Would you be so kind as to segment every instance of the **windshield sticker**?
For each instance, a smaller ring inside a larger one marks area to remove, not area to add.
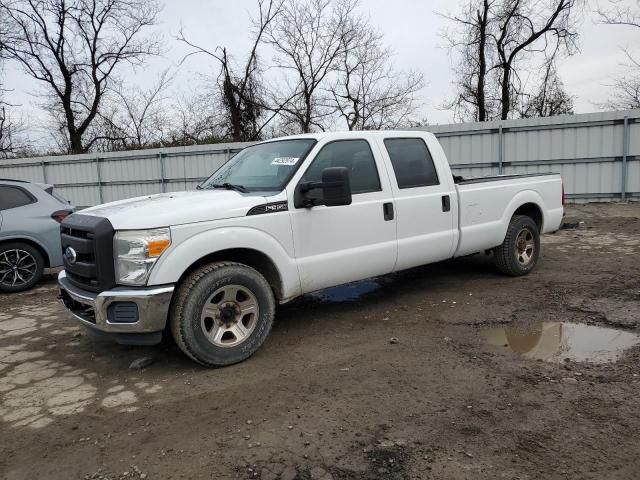
[[[271,163],[271,165],[282,165],[291,166],[296,165],[299,159],[299,157],[275,157]]]

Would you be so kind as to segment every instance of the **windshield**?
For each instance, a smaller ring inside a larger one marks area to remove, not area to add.
[[[279,191],[283,189],[288,181],[315,143],[315,139],[296,139],[270,142],[254,145],[246,148],[241,151],[218,170],[199,187],[204,189],[213,188],[228,188],[232,187],[241,191]]]

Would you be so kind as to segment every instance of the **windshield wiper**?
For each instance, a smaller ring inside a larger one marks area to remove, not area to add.
[[[211,184],[206,187],[209,188],[223,188],[229,190],[233,190],[238,191],[243,193],[247,193],[247,189],[242,185],[225,182],[226,183],[218,184]]]

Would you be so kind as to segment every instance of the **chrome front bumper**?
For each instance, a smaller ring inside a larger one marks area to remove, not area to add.
[[[174,289],[174,285],[135,289],[120,287],[96,294],[79,288],[71,283],[64,270],[59,273],[58,278],[61,300],[70,313],[84,325],[98,331],[119,334],[131,334],[160,332],[165,329],[171,300]],[[125,305],[129,312],[136,312],[131,321],[123,322],[122,319],[115,321],[113,313],[115,306]]]

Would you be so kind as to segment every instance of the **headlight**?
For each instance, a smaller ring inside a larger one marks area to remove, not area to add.
[[[117,231],[114,238],[115,268],[117,283],[129,285],[145,285],[153,266],[162,253],[171,245],[170,228],[159,228],[159,229],[128,231]]]

